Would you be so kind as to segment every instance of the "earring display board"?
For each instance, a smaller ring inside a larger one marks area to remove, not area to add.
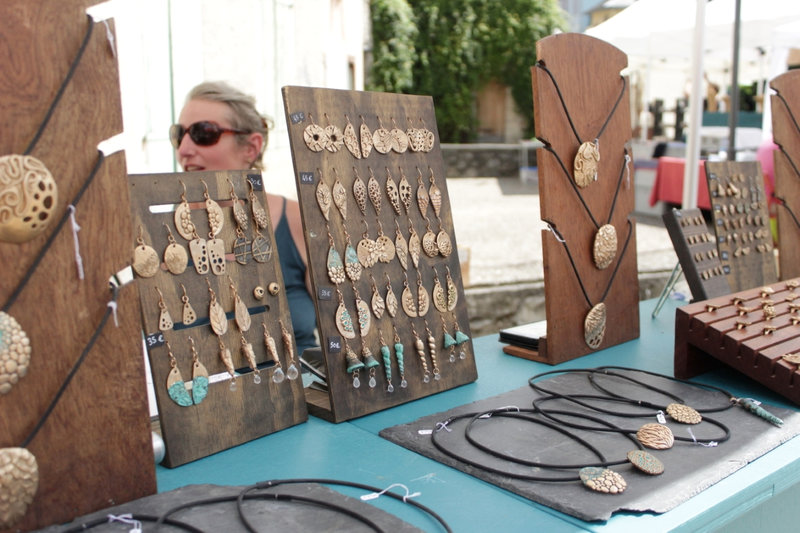
[[[228,171],[178,174],[133,175],[129,177],[135,237],[131,242],[142,310],[142,322],[166,451],[164,464],[172,468],[308,420],[289,310],[260,172]]]
[[[780,149],[774,153],[774,196],[781,202],[777,207],[777,219],[779,238],[779,270],[781,279],[788,279],[800,276],[800,110],[800,71],[792,70],[774,78],[770,83],[770,87],[777,93],[771,97],[771,106],[773,139]]]
[[[475,381],[477,374],[447,187],[431,97],[296,87],[282,88],[318,324],[327,378],[327,392],[307,389],[309,412],[337,423]]]
[[[529,359],[555,364],[639,337],[638,289],[635,222],[630,215],[634,208],[631,163],[627,145],[631,136],[627,81],[619,72],[628,65],[625,54],[605,42],[580,34],[559,34],[537,41],[538,64],[532,68],[534,111],[537,136],[546,146],[538,150],[541,217],[553,231],[542,231],[547,335],[539,340],[539,351],[530,353]]]
[[[694,300],[698,301],[731,293],[730,285],[727,280],[726,273],[719,259],[719,254],[716,242],[716,236],[710,232],[702,213],[699,208],[685,209],[677,209],[673,208],[662,216],[680,263]]]
[[[58,2],[11,0],[0,3],[0,18],[4,43],[0,61],[0,106],[5,127],[0,130],[0,259],[4,276],[0,288],[1,314],[13,318],[22,333],[10,334],[4,317],[0,319],[0,531],[34,530],[109,506],[108,501],[124,503],[156,492],[152,442],[145,390],[145,373],[139,338],[139,303],[131,286],[118,289],[114,316],[108,315],[113,295],[108,283],[130,262],[127,239],[130,229],[129,213],[114,208],[128,203],[128,189],[118,177],[125,174],[125,154],[115,153],[100,157],[97,144],[122,132],[118,70],[109,35],[113,35],[114,21],[99,22],[88,19],[85,10],[96,2],[73,0]],[[8,160],[25,155],[48,169],[52,181],[37,181],[37,172],[22,173],[33,188],[18,187],[20,174],[9,172]],[[38,207],[36,235],[26,232],[32,227],[19,208],[31,205]],[[39,469],[14,464],[20,454],[34,457]],[[71,231],[70,212],[81,231]],[[15,357],[29,352],[27,364]]]
[[[719,258],[732,291],[736,292],[766,284],[774,283],[778,280],[762,175],[759,162],[707,162],[705,167],[711,202],[712,220],[716,235]]]
[[[795,278],[680,307],[676,312],[676,326],[674,371],[677,378],[689,378],[709,370],[718,361],[734,368],[800,406],[800,319],[800,279]]]

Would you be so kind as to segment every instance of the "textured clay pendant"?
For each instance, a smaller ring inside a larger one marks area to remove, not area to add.
[[[345,251],[345,270],[348,278],[354,282],[359,280],[363,271],[363,267],[359,261],[358,255],[353,247],[349,244],[348,244]]]
[[[177,404],[184,407],[191,406],[193,403],[191,396],[187,390],[181,374],[177,366],[173,366],[168,374],[166,385],[169,397]]]
[[[360,330],[360,334],[363,338],[368,334],[371,326],[371,316],[370,312],[369,307],[366,302],[360,299],[356,299],[356,305],[358,316]]]
[[[0,449],[0,492],[3,496],[0,502],[0,528],[4,529],[13,527],[26,513],[29,506],[33,501],[38,488],[39,475],[37,462],[33,454],[23,447],[8,447]]]
[[[359,261],[364,268],[370,268],[375,265],[379,257],[378,246],[376,242],[364,236],[359,242],[357,246],[357,256]]]
[[[140,276],[144,278],[152,277],[158,272],[160,265],[160,261],[158,255],[154,249],[150,246],[142,242],[134,249],[134,253],[132,266],[135,272]]]
[[[218,203],[206,195],[205,203],[210,231],[213,236],[217,236],[221,231],[224,224],[224,219],[223,212]]]
[[[238,198],[233,198],[233,213],[235,221],[239,228],[243,231],[247,231],[249,227],[249,218],[245,209],[241,203]]]
[[[324,128],[314,123],[313,123],[304,128],[304,141],[309,149],[315,152],[320,152],[325,148],[329,141]]]
[[[458,291],[448,269],[446,281],[447,285],[447,307],[448,311],[453,311],[457,305],[458,297]]]
[[[402,203],[405,208],[406,214],[408,214],[411,206],[412,193],[411,186],[407,179],[405,175],[403,174],[400,181],[398,185],[399,189],[399,195]]]
[[[197,316],[195,311],[189,302],[188,297],[185,296],[181,298],[183,302],[182,317],[182,323],[185,325],[189,325],[193,323],[197,320]]]
[[[251,245],[251,249],[254,261],[261,263],[264,263],[270,260],[272,251],[272,247],[270,241],[266,239],[263,235],[257,234]]]
[[[332,202],[332,195],[330,190],[326,183],[320,178],[316,190],[316,199],[325,220],[328,221],[330,209]]]
[[[685,424],[699,424],[702,420],[702,415],[693,408],[687,405],[675,403],[672,403],[666,406],[666,412],[671,418],[677,422]]]
[[[390,131],[380,126],[373,134],[372,139],[372,143],[375,150],[382,154],[385,154],[392,150],[394,139]]]
[[[651,454],[643,450],[632,450],[627,453],[627,457],[630,463],[639,470],[650,475],[658,475],[664,472],[664,465],[660,460]]]
[[[439,251],[436,241],[436,235],[429,228],[424,235],[422,241],[422,246],[424,253],[430,257],[434,257],[438,255]]]
[[[373,285],[373,292],[371,302],[371,308],[376,319],[380,319],[383,315],[386,308],[386,304],[384,298],[380,294],[376,286]]]
[[[621,494],[625,489],[627,485],[624,479],[620,474],[609,469],[598,467],[586,467],[579,470],[579,475],[582,483],[587,487],[595,491],[607,494]]]
[[[393,318],[395,318],[397,314],[399,308],[399,304],[397,299],[390,284],[387,283],[387,294],[385,299],[386,305],[386,309],[389,315]]]
[[[422,147],[421,151],[426,153],[431,151],[434,145],[435,141],[435,137],[432,131],[431,131],[426,128],[421,129],[423,140]]]
[[[421,242],[419,236],[416,232],[412,227],[410,231],[410,235],[408,245],[409,253],[411,256],[415,268],[419,268],[419,262],[420,254],[422,247]]]
[[[436,238],[436,243],[439,253],[444,257],[448,257],[452,252],[452,244],[451,240],[449,236],[444,230],[440,230]]]
[[[392,150],[398,153],[404,153],[408,149],[409,145],[409,140],[405,132],[398,128],[394,128],[391,130],[392,140]]]
[[[159,331],[167,331],[173,329],[174,323],[168,310],[162,299],[159,302],[160,311],[158,327]]]
[[[234,306],[235,321],[240,331],[245,332],[249,330],[251,325],[251,317],[246,305],[239,295],[235,293]]]
[[[30,361],[31,349],[30,342],[26,334],[16,319],[6,312],[0,311],[0,394],[7,394],[20,379],[26,375]]]
[[[344,282],[346,280],[344,266],[339,254],[332,245],[329,249],[327,260],[327,267],[329,278],[334,284],[339,284]]]
[[[424,135],[421,129],[411,127],[406,130],[406,134],[408,138],[409,144],[408,148],[413,152],[421,152],[424,145],[425,140]]]
[[[435,308],[442,313],[446,313],[448,311],[447,306],[447,299],[446,294],[437,276],[434,281],[434,286],[432,292],[432,297]]]
[[[348,118],[348,122],[345,128],[343,135],[343,140],[344,144],[350,153],[357,159],[362,159],[361,151],[354,127]]]
[[[226,314],[221,305],[217,302],[216,298],[213,298],[209,307],[209,320],[212,329],[217,336],[223,336],[227,331],[228,323]]]
[[[206,397],[208,392],[209,378],[208,372],[206,368],[199,360],[195,359],[193,362],[192,387],[192,398],[195,405],[200,404]]]
[[[339,127],[335,125],[331,124],[326,127],[324,131],[328,138],[328,141],[325,145],[325,149],[330,152],[334,153],[338,152],[341,148],[344,142],[342,133]]]
[[[430,199],[429,194],[424,184],[420,178],[419,183],[417,190],[417,200],[418,206],[423,217],[427,217],[427,208],[430,203]]]
[[[440,217],[440,213],[442,204],[442,195],[441,191],[433,181],[430,187],[429,195],[431,204],[433,207],[436,217]]]
[[[248,195],[248,198],[251,204],[251,209],[256,226],[261,229],[265,229],[269,223],[269,218],[264,207],[263,207],[254,190],[251,189]]]
[[[48,227],[53,210],[57,207],[58,196],[57,185],[51,173],[41,161],[33,156],[13,154],[0,157],[0,242],[21,243],[31,240]]]
[[[355,338],[355,333],[354,326],[351,315],[343,303],[340,303],[336,311],[335,320],[337,328],[340,333],[344,338],[351,339]]]
[[[605,333],[606,323],[606,307],[604,303],[600,302],[593,307],[586,316],[584,322],[584,336],[586,344],[593,349],[597,349],[601,344]]]
[[[255,372],[257,371],[257,363],[254,350],[252,344],[247,341],[244,337],[241,337],[241,349],[242,353],[247,361],[249,367]],[[258,381],[260,384],[260,376]]]
[[[209,262],[207,250],[206,240],[198,237],[193,239],[189,243],[189,249],[191,257],[197,273],[201,275],[207,274],[209,270]]]
[[[362,121],[362,123],[360,126],[360,143],[362,155],[363,158],[367,158],[370,154],[373,147],[373,136],[368,126]]]
[[[222,275],[226,273],[225,246],[223,239],[215,238],[207,240],[207,248],[208,258],[212,272],[216,275]]]
[[[408,258],[407,260],[409,249],[408,244],[401,232],[398,228],[396,231],[395,248],[396,255],[403,269],[407,270],[408,266]]]
[[[397,185],[391,176],[392,175],[387,175],[387,181],[385,187],[387,196],[396,214],[399,216],[402,214],[400,201],[399,190]]]
[[[181,202],[176,208],[174,215],[174,219],[176,230],[184,239],[189,240],[193,238],[196,229],[191,219],[191,209],[184,197]]]
[[[378,260],[383,263],[389,263],[394,259],[396,252],[395,245],[390,238],[382,234],[377,238],[376,243],[378,254]]]
[[[232,357],[230,350],[222,344],[220,342],[220,349],[219,356],[231,378],[233,378],[230,386],[230,390],[233,391],[236,389],[235,374],[235,369],[233,364]]]
[[[412,292],[408,286],[406,286],[403,291],[401,295],[402,305],[404,311],[409,317],[413,318],[418,316],[416,305],[416,299]]]
[[[337,178],[332,189],[332,199],[339,211],[344,221],[347,217],[347,192],[339,179]]]
[[[417,293],[418,301],[417,314],[421,317],[426,315],[429,309],[430,300],[426,290],[422,284],[419,284]]]
[[[380,186],[374,175],[371,175],[368,181],[367,188],[368,192],[368,196],[377,214],[379,214],[381,210],[382,202],[382,195],[381,191]]]
[[[185,248],[175,242],[170,242],[166,248],[164,254],[164,261],[170,273],[177,275],[183,273],[188,265],[188,254]]]
[[[249,258],[252,252],[251,243],[240,233],[239,236],[235,239],[232,251],[233,254],[237,263],[243,265],[247,265],[249,261]]]
[[[356,201],[358,207],[362,214],[362,216],[366,216],[366,207],[367,189],[366,184],[357,174],[353,184],[353,195]]]
[[[640,427],[636,434],[637,440],[643,445],[649,448],[658,450],[669,449],[674,445],[674,436],[670,428],[664,425],[656,423],[649,423]]]
[[[597,179],[598,165],[600,158],[599,147],[593,142],[583,142],[580,146],[574,160],[574,178],[577,185],[582,188],[587,186]]]
[[[593,247],[593,259],[597,268],[602,270],[608,267],[616,256],[617,249],[618,245],[617,234],[613,225],[609,224],[605,224],[599,228],[595,236]]]

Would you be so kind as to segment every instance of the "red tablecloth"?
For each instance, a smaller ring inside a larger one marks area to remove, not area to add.
[[[681,205],[683,200],[684,159],[664,156],[659,158],[654,181],[649,201],[650,206],[655,206],[658,201],[662,201],[672,204]],[[703,161],[699,161],[697,207],[704,209],[710,209],[710,203]]]

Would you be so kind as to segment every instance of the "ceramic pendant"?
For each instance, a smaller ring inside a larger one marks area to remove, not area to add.
[[[670,449],[674,443],[674,436],[670,428],[664,425],[656,423],[649,423],[640,427],[636,434],[636,438],[642,445],[652,449],[660,449],[658,450]]]
[[[392,150],[394,139],[390,131],[381,126],[373,132],[372,143],[375,150],[382,154],[386,154]]]
[[[449,257],[453,250],[452,243],[448,234],[444,230],[440,230],[436,237],[436,243],[439,253],[444,257]]]
[[[329,214],[332,201],[332,195],[330,189],[324,181],[320,177],[316,190],[316,198],[322,214],[326,221],[329,221]]]
[[[191,392],[193,403],[196,405],[201,403],[206,397],[208,393],[209,379],[209,375],[206,368],[200,361],[195,358],[193,361],[192,386]]]
[[[234,194],[232,199],[234,220],[238,226],[243,232],[248,230],[249,226],[249,218],[247,213],[242,203]]]
[[[370,268],[375,265],[378,259],[379,255],[376,242],[366,237],[360,240],[357,246],[357,255],[359,261],[364,268]]]
[[[237,227],[237,237],[234,241],[232,252],[237,263],[243,265],[247,265],[251,254],[252,254],[252,247],[251,242],[247,240]]]
[[[364,363],[360,360],[355,352],[348,348],[346,354],[346,371],[349,373],[353,373],[363,368],[364,368]],[[353,386],[357,388],[357,384]]]
[[[783,360],[788,362],[792,364],[800,366],[800,352],[795,352],[797,353],[789,353],[785,354],[781,357]]]
[[[382,234],[376,239],[376,243],[378,252],[378,260],[383,263],[388,263],[392,261],[396,254],[396,250],[395,245],[390,238]]]
[[[596,467],[586,467],[579,470],[579,476],[583,484],[592,490],[603,493],[610,494],[621,494],[625,489],[627,485],[623,477],[618,473],[606,468]]]
[[[8,313],[0,311],[0,394],[7,394],[18,381],[27,374],[31,353],[31,347],[29,338],[16,319]]]
[[[435,141],[435,137],[432,131],[431,131],[426,128],[421,129],[422,140],[423,138],[421,152],[425,153],[430,152],[433,148]]]
[[[412,191],[411,186],[404,174],[402,174],[401,179],[398,185],[399,189],[399,193],[400,199],[405,209],[406,214],[408,214],[411,207],[412,195]]]
[[[368,188],[368,195],[373,206],[377,214],[380,214],[382,202],[381,201],[381,191],[380,186],[376,178],[372,174],[368,181],[367,190]]]
[[[616,255],[618,245],[617,234],[614,226],[610,224],[605,224],[599,228],[595,236],[593,247],[593,257],[596,267],[601,270],[607,268],[612,262]]]
[[[189,302],[188,297],[184,296],[182,299],[183,303],[182,316],[182,324],[187,325],[193,324],[197,320],[197,316],[195,311]]]
[[[339,151],[343,145],[344,141],[342,132],[338,126],[331,124],[326,127],[324,131],[328,139],[325,145],[325,149],[331,153],[335,153]]]
[[[182,195],[182,201],[176,208],[174,215],[175,226],[178,233],[186,240],[191,240],[194,236],[196,229],[191,219],[191,209],[188,203]]]
[[[43,162],[33,156],[13,154],[0,157],[0,242],[21,243],[29,241],[37,236],[49,226],[53,212],[58,207],[58,191],[56,181]]]
[[[416,305],[416,297],[407,285],[403,290],[401,295],[402,307],[405,312],[407,316],[413,318],[418,316],[418,313]]]
[[[421,242],[419,236],[413,228],[410,229],[410,235],[408,243],[408,250],[415,268],[419,268],[419,263],[420,253],[422,249]]]
[[[269,217],[265,209],[262,205],[255,191],[252,187],[252,183],[248,182],[250,185],[250,190],[248,196],[251,206],[252,215],[257,227],[261,229],[267,228],[269,221]]]
[[[153,277],[158,271],[160,267],[160,261],[157,253],[151,246],[147,245],[139,238],[139,243],[134,250],[134,253],[132,266],[134,271],[141,277],[146,278]]]
[[[332,199],[339,211],[343,220],[347,220],[347,192],[339,179],[337,178],[332,189]]]
[[[441,208],[442,204],[442,192],[438,187],[433,180],[433,174],[431,174],[431,184],[429,192],[429,196],[432,207],[433,205],[434,212],[437,218],[440,217]]]
[[[329,249],[327,260],[327,267],[329,278],[334,284],[339,284],[344,282],[346,278],[345,275],[345,270],[340,255],[332,245]]]
[[[220,342],[220,350],[219,355],[220,359],[231,377],[234,381],[230,384],[231,390],[235,390],[236,386],[235,385],[235,369],[233,364],[232,357],[230,350]]]
[[[225,247],[223,239],[216,238],[214,239],[209,239],[206,244],[209,264],[212,272],[216,275],[224,275],[226,272]]]
[[[223,212],[218,203],[209,197],[207,191],[205,194],[205,204],[210,231],[213,236],[219,235],[224,225],[224,219]]]
[[[584,336],[586,344],[593,349],[597,349],[602,343],[605,332],[606,324],[606,307],[604,303],[600,302],[592,308],[586,316],[584,322]]]
[[[18,447],[0,448],[0,492],[3,496],[0,502],[0,528],[5,529],[10,528],[24,517],[37,492],[39,477],[38,465],[34,455],[24,448]]]
[[[166,385],[169,397],[177,404],[183,407],[191,406],[193,403],[191,396],[187,390],[181,374],[177,366],[173,366],[168,374]]]
[[[383,315],[386,308],[385,300],[380,294],[376,286],[373,285],[373,292],[371,302],[371,308],[376,319],[380,319]]]
[[[421,152],[424,146],[425,140],[424,135],[421,129],[411,127],[406,130],[406,134],[408,138],[408,148],[413,152]]]
[[[643,450],[637,450],[628,451],[627,456],[629,461],[634,467],[643,472],[650,475],[658,475],[664,472],[664,466],[662,462],[653,455]]]
[[[457,305],[458,299],[458,291],[454,282],[448,270],[446,278],[447,290],[447,307],[448,311],[453,311]]]
[[[407,136],[405,132],[396,127],[391,130],[392,142],[391,149],[398,153],[405,153],[409,146],[409,141]]]
[[[175,242],[173,238],[164,251],[164,261],[170,273],[177,275],[182,274],[186,269],[188,265],[188,254],[185,248]]]
[[[360,299],[356,299],[356,305],[359,323],[360,333],[361,337],[366,337],[370,331],[371,323],[371,316],[369,307],[366,302]]]
[[[198,237],[189,241],[189,249],[191,257],[197,273],[201,275],[207,274],[210,268],[207,250],[206,240]]]
[[[434,306],[439,312],[444,313],[448,312],[447,305],[447,297],[445,291],[442,286],[440,282],[438,276],[434,280],[434,286],[432,292],[432,297]]]
[[[363,268],[355,249],[348,243],[345,253],[345,271],[347,276],[351,281],[355,282],[359,280],[363,271]]]
[[[160,309],[158,328],[161,331],[168,331],[173,329],[174,323],[168,310],[163,300],[160,300],[158,304]]]
[[[362,124],[360,126],[360,145],[361,149],[362,157],[366,159],[370,154],[373,147],[373,136],[368,126],[362,120]]]
[[[685,424],[699,424],[702,420],[702,415],[695,409],[687,405],[676,403],[670,403],[665,410],[670,417],[677,422]]]
[[[430,298],[429,297],[426,290],[422,284],[419,284],[417,294],[418,303],[417,310],[417,314],[421,317],[426,315],[429,309]]]
[[[595,142],[583,142],[580,146],[574,160],[574,178],[577,185],[582,188],[586,187],[597,179],[598,166],[600,158],[599,148]]]
[[[395,249],[396,255],[403,269],[407,270],[408,266],[407,260],[409,248],[407,242],[403,236],[399,229],[396,230]]]
[[[336,311],[335,320],[337,328],[340,333],[344,338],[349,339],[355,338],[355,332],[352,318],[349,312],[343,303],[340,303]]]
[[[424,235],[422,241],[422,248],[425,254],[431,257],[437,256],[439,252],[436,240],[436,234],[433,233],[431,229],[428,229]]]
[[[362,158],[360,146],[355,132],[355,128],[349,120],[343,132],[343,141],[345,146],[348,150],[357,160]]]
[[[223,308],[217,301],[215,297],[213,297],[209,307],[209,320],[212,329],[217,336],[222,336],[227,332],[228,326],[228,322],[226,314]]]
[[[324,128],[314,123],[312,123],[305,128],[303,134],[304,141],[309,149],[315,152],[320,152],[328,145],[329,140]]]
[[[417,200],[418,206],[423,217],[427,217],[427,209],[430,202],[430,197],[427,189],[420,179],[417,191]]]
[[[239,295],[235,293],[234,300],[234,309],[235,321],[240,331],[245,332],[249,330],[251,325],[251,317],[248,309],[246,305]]]
[[[363,180],[357,174],[353,183],[353,195],[356,201],[358,207],[361,212],[362,216],[366,216],[367,187]]]
[[[400,201],[399,190],[396,184],[391,175],[387,172],[387,179],[385,187],[386,189],[386,193],[395,212],[399,216],[402,214]]]
[[[385,300],[387,313],[393,318],[397,317],[397,312],[399,308],[399,303],[396,297],[390,284],[387,283],[387,294]]]
[[[240,341],[242,354],[245,358],[249,367],[254,371],[258,370],[257,369],[257,364],[254,350],[252,344],[245,339],[245,337],[241,337]]]

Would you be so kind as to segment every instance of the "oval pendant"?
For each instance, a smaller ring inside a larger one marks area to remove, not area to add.
[[[173,242],[166,247],[164,254],[164,262],[171,274],[178,275],[184,272],[188,265],[188,254],[185,248],[178,244]]]
[[[446,283],[447,283],[447,308],[449,311],[453,311],[457,305],[458,299],[458,291],[454,282],[448,271]]]
[[[580,146],[574,160],[574,178],[577,185],[582,188],[587,186],[597,179],[598,164],[600,159],[599,147],[593,142],[583,142]]]
[[[388,153],[392,148],[394,140],[390,131],[384,128],[380,127],[373,132],[372,143],[375,150],[382,154]]]
[[[182,201],[177,207],[174,214],[174,221],[177,232],[186,240],[192,240],[195,231],[195,227],[191,219],[191,209],[187,201]]]
[[[221,231],[224,224],[224,219],[222,210],[218,203],[210,198],[205,199],[205,205],[208,217],[210,232],[213,236],[217,236]]]
[[[332,194],[328,186],[320,177],[316,190],[316,198],[322,214],[326,221],[329,221],[329,213],[332,202]]]
[[[422,241],[422,248],[426,255],[433,257],[437,256],[439,252],[438,247],[436,241],[436,235],[429,228],[424,235]]]
[[[39,478],[38,465],[34,455],[24,448],[18,447],[0,448],[0,492],[3,496],[2,514],[0,512],[0,529],[10,528],[25,516],[29,506],[33,501],[37,491]]]
[[[409,140],[405,132],[398,128],[394,128],[391,130],[392,140],[392,150],[398,153],[404,153],[408,148],[409,144]]]
[[[627,458],[632,465],[639,470],[650,475],[658,475],[664,472],[664,465],[660,460],[651,454],[643,450],[632,450],[627,453]]]
[[[357,245],[357,256],[359,261],[364,268],[370,268],[376,264],[379,255],[376,242],[368,238],[362,238]]]
[[[242,236],[235,239],[232,251],[235,257],[235,261],[239,264],[243,265],[247,265],[249,261],[249,257],[251,253],[251,246],[249,241],[244,237]]]
[[[362,155],[363,158],[367,158],[370,154],[373,147],[373,137],[371,132],[366,124],[362,122],[360,126],[360,143]]]
[[[608,267],[616,256],[618,244],[617,234],[614,226],[610,224],[605,224],[599,228],[595,236],[593,246],[593,259],[597,268],[602,270]]]
[[[395,245],[390,238],[382,234],[377,238],[376,242],[378,253],[378,260],[383,263],[389,263],[394,259],[396,252]]]
[[[436,278],[434,282],[434,286],[432,292],[432,296],[434,305],[436,309],[442,313],[446,313],[448,311],[447,304],[447,298],[444,290],[438,278]]]
[[[440,231],[437,235],[436,242],[439,253],[444,257],[449,257],[453,250],[451,241],[448,234],[444,230],[440,230]]]
[[[430,198],[427,189],[421,181],[417,189],[417,202],[421,213],[423,217],[427,216],[427,209],[430,202]]]
[[[29,338],[16,319],[8,313],[0,311],[0,394],[7,394],[16,383],[26,375],[30,361],[31,349]]]
[[[430,300],[426,290],[422,284],[419,284],[417,293],[418,301],[417,314],[421,317],[426,315],[429,309],[429,304]]]
[[[29,241],[46,229],[50,223],[52,212],[57,208],[58,192],[56,181],[43,162],[33,156],[13,154],[0,157],[0,242],[21,243]]]
[[[237,199],[233,201],[233,212],[234,218],[241,231],[247,231],[249,227],[249,218],[245,209],[240,201]]]
[[[361,178],[357,176],[354,181],[353,186],[353,194],[362,216],[366,216],[366,207],[367,189],[365,184]]]
[[[132,266],[134,270],[140,277],[147,278],[152,277],[158,272],[160,265],[160,260],[155,250],[150,245],[140,244],[134,250],[134,254]]]
[[[262,235],[258,233],[251,244],[251,250],[254,260],[260,263],[264,263],[270,260],[271,258],[272,249],[271,242]]]
[[[409,287],[405,287],[401,295],[402,306],[404,311],[409,317],[413,318],[418,316],[416,306],[416,299],[411,291]]]
[[[257,228],[266,229],[269,223],[269,218],[264,207],[263,207],[256,194],[255,191],[251,191],[248,197],[251,203],[251,209]]]
[[[584,336],[586,344],[593,349],[597,349],[601,344],[605,333],[606,323],[606,307],[604,303],[600,302],[593,307],[586,316],[584,322]]]
[[[625,489],[627,485],[623,477],[618,473],[606,468],[596,467],[586,467],[579,470],[579,476],[583,484],[592,490],[607,494],[621,494]]]
[[[355,338],[355,333],[352,318],[349,312],[343,303],[340,303],[336,311],[335,320],[337,328],[341,335],[347,339],[351,339]]]
[[[649,423],[640,427],[636,434],[636,438],[640,443],[648,448],[662,450],[671,448],[674,443],[674,436],[670,428],[664,425],[656,423]]]
[[[665,410],[670,417],[677,422],[685,424],[689,424],[693,425],[702,422],[702,415],[695,409],[687,405],[675,403],[670,403]]]
[[[434,145],[435,141],[435,137],[432,131],[425,128],[421,130],[423,138],[422,150],[421,151],[426,153],[431,151]]]
[[[409,249],[408,244],[401,232],[397,229],[396,234],[395,245],[395,249],[396,255],[403,269],[407,271],[408,265],[407,261]]]

